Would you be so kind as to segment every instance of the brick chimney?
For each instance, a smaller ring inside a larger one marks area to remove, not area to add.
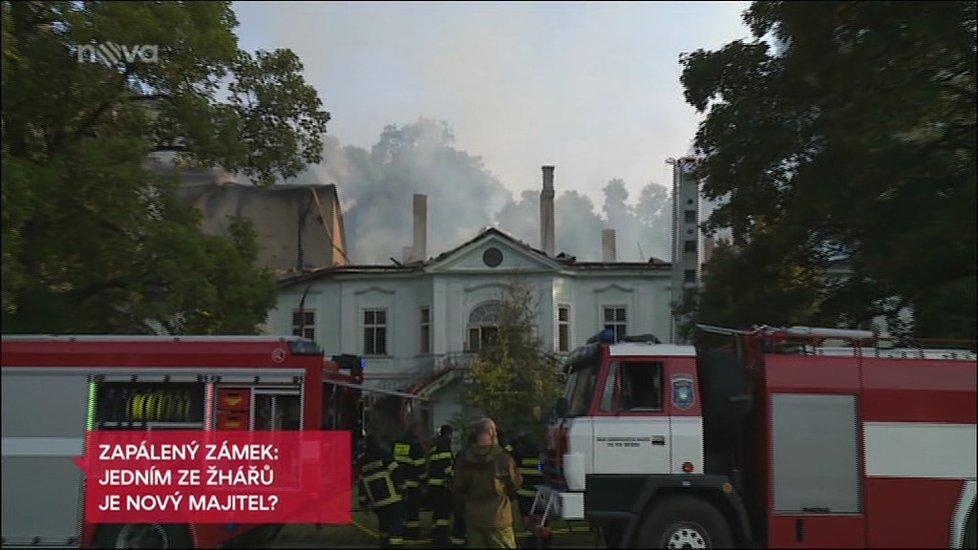
[[[413,234],[412,257],[412,261],[424,261],[427,257],[426,249],[427,239],[427,196],[423,194],[414,194],[413,199]]]
[[[542,166],[543,178],[543,187],[540,198],[541,249],[549,256],[553,258],[555,251],[555,232],[554,199],[555,194],[554,187],[554,166]]]
[[[602,262],[616,262],[616,231],[613,229],[602,229]]]

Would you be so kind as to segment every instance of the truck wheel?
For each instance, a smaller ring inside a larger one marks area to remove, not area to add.
[[[730,529],[723,515],[715,508],[701,499],[690,496],[679,496],[670,498],[654,504],[646,515],[638,531],[637,546],[644,548],[729,548],[733,546]]]
[[[185,527],[181,525],[165,524],[111,524],[100,526],[95,537],[95,547],[101,549],[145,549],[149,548],[164,550],[172,549],[191,548],[190,538]]]

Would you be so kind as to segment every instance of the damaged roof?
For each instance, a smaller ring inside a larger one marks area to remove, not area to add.
[[[661,271],[670,269],[671,263],[653,257],[647,262],[578,262],[575,257],[561,252],[555,257],[548,256],[541,250],[496,227],[482,228],[476,236],[453,248],[427,260],[404,263],[391,259],[393,264],[381,265],[344,265],[299,271],[293,270],[279,272],[278,284],[283,288],[297,283],[329,277],[333,275],[368,274],[418,274],[426,272],[426,268],[447,259],[462,250],[492,235],[507,241],[531,255],[535,255],[544,260],[556,263],[562,268],[577,271],[617,271],[626,270]]]

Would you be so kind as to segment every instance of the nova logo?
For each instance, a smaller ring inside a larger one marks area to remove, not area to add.
[[[78,47],[77,55],[79,62],[85,62],[102,63],[113,68],[123,63],[132,63],[138,61],[146,63],[158,63],[158,45],[129,46],[121,45],[110,42],[97,45],[82,45]]]

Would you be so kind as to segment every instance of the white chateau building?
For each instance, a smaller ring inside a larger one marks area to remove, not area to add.
[[[408,390],[428,396],[431,405],[420,416],[430,429],[448,421],[461,409],[458,392],[470,359],[492,332],[498,298],[508,282],[514,277],[537,292],[536,325],[541,341],[557,355],[567,353],[607,327],[619,334],[653,334],[669,342],[672,332],[670,263],[654,259],[647,263],[615,261],[614,231],[606,229],[602,235],[604,253],[603,262],[582,262],[554,251],[553,167],[544,167],[541,200],[541,248],[535,248],[495,228],[485,228],[467,242],[426,260],[427,197],[416,194],[414,202],[414,242],[406,262],[387,265],[343,265],[305,271],[280,278],[278,306],[269,313],[268,324],[271,334],[302,334],[317,341],[328,355],[351,354],[365,356],[367,384],[390,390]]]

